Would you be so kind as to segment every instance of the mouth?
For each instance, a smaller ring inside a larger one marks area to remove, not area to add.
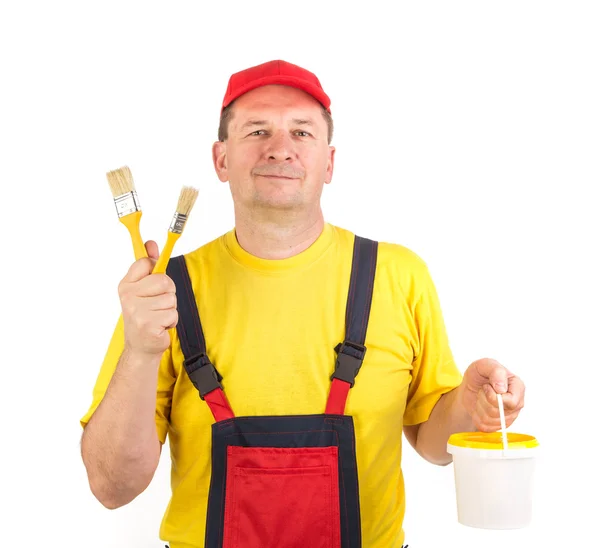
[[[272,179],[278,179],[291,180],[295,180],[295,178],[283,176],[269,175],[259,175],[259,177],[262,177]]]

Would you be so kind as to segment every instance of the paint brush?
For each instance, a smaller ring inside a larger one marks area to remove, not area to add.
[[[198,195],[198,190],[192,187],[183,187],[180,193],[177,208],[170,226],[167,237],[167,241],[163,249],[153,270],[153,273],[165,273],[167,265],[170,259],[176,241],[180,238],[191,211]]]
[[[124,167],[111,171],[106,174],[113,197],[118,216],[120,222],[125,225],[130,234],[136,260],[148,256],[146,249],[141,236],[139,227],[142,214],[140,203],[135,189],[132,175],[130,170],[126,165]]]

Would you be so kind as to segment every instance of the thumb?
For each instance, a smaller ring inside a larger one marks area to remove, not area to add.
[[[477,374],[478,383],[491,385],[495,392],[502,394],[506,392],[508,388],[508,377],[509,373],[507,369],[495,360],[489,359],[481,359],[472,364]]]
[[[496,393],[502,394],[507,391],[508,383],[508,378],[507,371],[504,367],[500,366],[496,366],[490,371],[489,376],[489,383],[492,387]]]
[[[159,252],[158,245],[155,241],[151,240],[150,240],[145,243],[145,246],[149,257],[152,259],[157,260],[159,257]]]

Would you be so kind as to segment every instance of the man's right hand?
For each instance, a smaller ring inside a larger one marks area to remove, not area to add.
[[[121,304],[124,323],[125,347],[127,351],[136,355],[154,357],[160,357],[170,345],[170,337],[167,330],[176,327],[178,319],[177,305],[174,282],[166,274],[151,274],[159,255],[156,242],[149,241],[145,244],[149,257],[135,261],[119,284],[118,290]]]

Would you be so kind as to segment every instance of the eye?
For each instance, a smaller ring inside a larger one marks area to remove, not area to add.
[[[253,132],[249,135],[256,135],[261,132],[263,132],[266,130],[257,130]]]
[[[309,133],[305,131],[300,130],[295,133],[303,133],[305,137],[306,136],[310,136],[310,133]]]

